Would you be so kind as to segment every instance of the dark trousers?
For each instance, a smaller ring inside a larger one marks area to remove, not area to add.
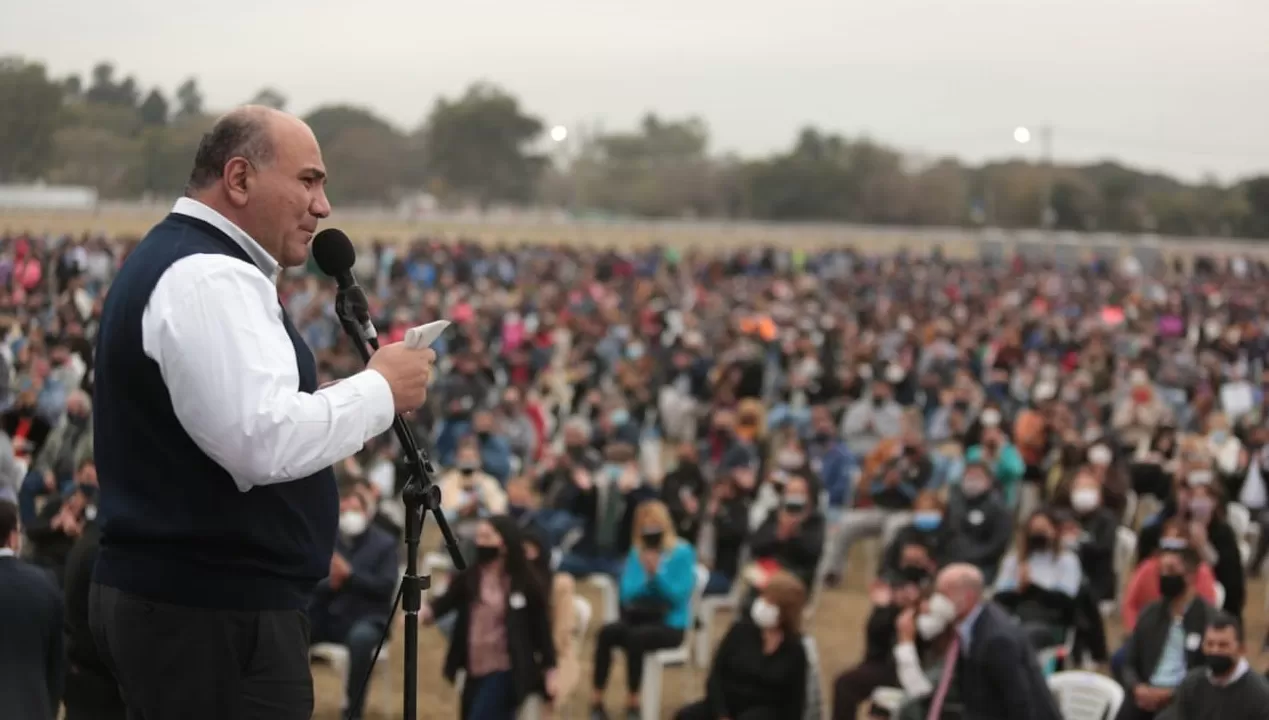
[[[117,678],[129,720],[309,720],[313,711],[313,688],[308,659],[309,639],[308,619],[302,611],[229,611],[193,608],[153,602],[94,582],[89,601],[90,626],[102,660]]]
[[[855,720],[860,705],[871,698],[873,692],[880,687],[897,687],[899,683],[893,663],[867,660],[838,676],[834,683],[833,706],[833,720]]]
[[[684,631],[656,623],[632,625],[620,620],[602,627],[597,639],[593,682],[596,689],[605,689],[610,671],[613,651],[618,648],[624,650],[626,658],[628,690],[633,694],[641,687],[643,656],[646,652],[675,647],[682,643]]]
[[[349,717],[356,720],[362,717],[366,700],[370,693],[368,674],[374,654],[388,620],[381,616],[361,618],[349,625],[332,622],[328,619],[318,620],[319,615],[314,613],[312,639],[313,644],[328,642],[342,645],[348,649],[348,676],[345,683],[346,701]]]
[[[722,720],[713,711],[707,700],[703,700],[683,707],[675,714],[675,720]],[[765,707],[742,708],[731,720],[799,720],[801,719],[784,717],[780,709]]]
[[[517,711],[513,678],[511,670],[491,673],[480,677],[467,677],[464,682],[461,700],[461,720],[515,720]]]
[[[65,720],[126,720],[126,709],[119,694],[118,686],[113,676],[105,670],[79,664],[73,659],[69,659],[62,701],[66,709]]]

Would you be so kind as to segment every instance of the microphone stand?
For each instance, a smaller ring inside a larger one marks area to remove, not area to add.
[[[398,602],[403,606],[405,616],[404,659],[404,720],[416,720],[418,693],[418,616],[422,602],[422,592],[430,587],[430,574],[418,572],[418,553],[426,512],[431,512],[441,532],[455,568],[462,571],[466,566],[455,536],[440,508],[441,492],[432,479],[435,470],[426,451],[418,445],[412,432],[401,416],[397,414],[393,421],[393,429],[402,446],[409,472],[402,494],[405,510],[405,528],[406,560],[403,578],[378,647],[348,711],[360,704],[375,664],[392,623]],[[363,328],[369,321],[368,305],[362,288],[354,286],[339,289],[336,296],[336,313],[344,330],[353,342],[364,363],[368,364],[371,356],[367,343],[377,351],[379,345],[376,338],[367,338]]]

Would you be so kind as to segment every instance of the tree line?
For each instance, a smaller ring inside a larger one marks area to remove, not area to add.
[[[970,165],[953,158],[922,159],[868,138],[853,138],[812,126],[800,131],[786,150],[756,159],[713,153],[707,125],[697,117],[667,118],[648,113],[634,129],[619,132],[572,128],[563,143],[550,140],[545,122],[502,87],[478,81],[458,97],[438,99],[416,128],[401,129],[368,108],[345,104],[324,105],[303,116],[317,136],[333,178],[330,193],[335,203],[388,206],[426,191],[445,206],[548,205],[591,217],[712,218],[946,226],[1051,227],[1061,230],[1269,237],[1269,175],[1227,184],[1212,181],[1193,183],[1108,162],[1086,165],[1040,164],[1019,160]],[[196,144],[213,122],[196,78],[187,79],[169,95],[102,61],[84,79],[77,75],[53,78],[39,62],[0,57],[0,182],[43,181],[95,186],[105,198],[167,197],[182,190]],[[267,87],[245,101],[285,109],[288,101],[281,91]]]

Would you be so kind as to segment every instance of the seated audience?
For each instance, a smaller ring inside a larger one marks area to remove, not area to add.
[[[368,689],[357,696],[389,619],[399,575],[399,555],[397,542],[390,533],[372,524],[364,496],[349,487],[340,502],[339,530],[328,577],[315,588],[308,610],[312,643],[335,643],[347,647],[349,657],[346,706],[352,720],[360,719]]]
[[[925,566],[913,565],[903,575],[892,580],[875,582],[871,591],[872,611],[865,628],[865,654],[861,662],[838,676],[834,683],[833,702],[833,717],[837,720],[855,720],[860,705],[870,697],[876,688],[894,686],[899,683],[893,653],[897,640],[897,621],[900,616],[915,611],[921,598],[922,586],[928,584],[931,574]]]
[[[1216,579],[1225,589],[1225,601],[1222,608],[1240,618],[1246,599],[1246,579],[1237,536],[1225,518],[1225,502],[1218,486],[1213,484],[1214,476],[1209,470],[1200,470],[1189,474],[1174,486],[1173,497],[1166,505],[1157,520],[1143,527],[1139,535],[1138,560],[1148,557],[1157,548],[1162,529],[1162,522],[1175,517],[1186,523],[1189,528],[1192,546],[1199,554],[1200,558],[1212,566]]]
[[[710,490],[710,498],[706,507],[704,517],[712,529],[713,548],[709,580],[705,589],[705,595],[722,595],[730,592],[739,574],[741,557],[749,531],[747,497],[736,485],[731,475],[717,479]]]
[[[912,544],[918,544],[925,547],[934,564],[928,571],[932,575],[942,563],[943,555],[952,539],[952,531],[945,522],[945,506],[937,493],[932,491],[922,491],[917,497],[913,506],[912,523],[897,530],[893,540],[885,550],[880,572],[892,574],[901,570],[903,549]]]
[[[532,694],[558,697],[555,648],[551,635],[548,597],[538,575],[527,561],[519,527],[507,516],[493,516],[480,523],[476,532],[476,563],[454,577],[444,594],[425,605],[419,618],[428,624],[454,610],[457,615],[444,665],[444,674],[452,683],[461,669],[465,673],[459,715],[464,720],[514,720],[519,707]]]
[[[667,505],[679,536],[690,543],[696,544],[704,514],[703,512],[709,490],[708,484],[696,458],[697,451],[694,443],[687,442],[679,444],[678,459],[676,467],[664,476],[661,485],[661,500]]]
[[[19,507],[23,523],[29,525],[35,521],[36,515],[35,502],[37,498],[58,494],[72,485],[77,468],[92,457],[91,398],[81,390],[76,390],[69,395],[66,406],[66,413],[49,435],[38,455],[34,459],[21,487]]]
[[[27,528],[27,537],[32,545],[30,558],[32,563],[49,571],[60,587],[63,580],[67,557],[72,547],[82,533],[85,523],[96,517],[97,470],[91,459],[86,459],[76,472],[74,486],[68,493],[58,498],[50,499],[39,512],[34,523]]]
[[[1182,682],[1189,670],[1203,666],[1204,660],[1201,644],[1202,635],[1215,616],[1215,609],[1194,594],[1194,586],[1199,560],[1194,550],[1186,549],[1177,551],[1167,550],[1159,552],[1160,588],[1162,598],[1143,610],[1134,629],[1125,642],[1124,657],[1119,679],[1127,694],[1117,720],[1151,720],[1171,704],[1175,690]]]
[[[825,529],[823,516],[817,511],[815,498],[810,494],[810,485],[804,477],[792,476],[785,483],[780,510],[771,514],[753,534],[750,541],[751,557],[762,573],[766,574],[778,568],[791,572],[808,588],[813,588],[815,576],[823,550]]]
[[[795,576],[779,570],[769,578],[758,599],[751,605],[748,618],[737,619],[724,637],[715,653],[707,680],[705,699],[682,708],[676,715],[676,720],[799,720],[803,717],[808,667],[801,631],[806,589]]]
[[[1227,613],[1219,612],[1204,633],[1202,647],[1206,668],[1192,670],[1177,688],[1172,703],[1163,715],[1168,720],[1263,720],[1269,716],[1269,680],[1251,668],[1246,658],[1243,631],[1238,619]]]
[[[1013,514],[1005,503],[1003,496],[997,489],[987,467],[979,462],[967,465],[960,484],[949,489],[945,522],[948,527],[948,545],[943,551],[943,559],[948,563],[968,563],[980,569],[987,583],[994,583],[999,566],[1008,549],[1012,534]]]
[[[1022,624],[1028,638],[1037,650],[1061,644],[1066,630],[1073,626],[1075,603],[1083,577],[1078,558],[1073,552],[1061,546],[1058,535],[1059,523],[1051,511],[1041,510],[1032,514],[1019,535],[1017,548],[1004,559],[996,583],[996,601],[1007,608]]]
[[[559,569],[577,577],[593,574],[605,574],[615,577],[621,574],[630,546],[632,519],[638,502],[651,493],[644,485],[633,446],[622,443],[606,447],[606,463],[593,473],[581,467],[574,467],[573,481],[576,489],[572,496],[571,514],[584,519],[582,537],[565,556]]]
[[[1026,465],[1017,447],[1011,443],[1001,424],[1001,416],[998,410],[990,408],[983,412],[980,418],[982,428],[979,443],[969,448],[964,455],[968,464],[980,463],[989,470],[996,487],[1000,488],[1007,504],[1014,508],[1020,500],[1020,484],[1026,469]]]
[[[1160,599],[1160,559],[1157,553],[1145,559],[1137,566],[1127,584],[1122,600],[1122,626],[1127,633],[1134,629],[1140,613],[1145,607]],[[1164,522],[1161,527],[1161,537],[1157,546],[1164,551],[1181,551],[1190,547],[1188,526],[1181,520],[1175,517]],[[1216,598],[1216,582],[1211,566],[1201,559],[1196,573],[1194,587],[1196,595],[1214,606]]]
[[[442,508],[461,542],[465,555],[470,553],[475,532],[482,518],[507,513],[507,496],[498,480],[482,469],[480,450],[474,437],[469,435],[460,440],[455,456],[455,466],[442,474],[438,481],[442,495]]]
[[[830,557],[827,563],[830,573],[830,584],[837,584],[854,543],[867,537],[880,537],[883,546],[888,545],[898,530],[910,523],[915,499],[929,485],[933,475],[933,462],[924,449],[923,439],[917,431],[910,429],[888,457],[870,459],[865,472],[871,469],[872,474],[863,476],[856,503],[865,500],[868,506],[859,506],[845,510],[830,550]],[[888,443],[882,443],[879,451],[889,447]]]
[[[660,501],[646,501],[635,512],[634,529],[636,534],[620,579],[621,618],[601,628],[596,641],[591,718],[605,718],[603,695],[611,668],[613,651],[620,649],[625,653],[628,692],[627,715],[638,712],[644,653],[677,646],[682,642],[691,618],[689,608],[696,582],[695,553],[691,545],[677,537],[667,508]]]
[[[1094,475],[1080,472],[1074,479],[1069,500],[1077,525],[1077,533],[1071,537],[1069,549],[1077,553],[1093,602],[1100,602],[1114,598],[1117,579],[1114,572],[1114,557],[1119,519],[1114,513],[1103,505],[1100,483]]]

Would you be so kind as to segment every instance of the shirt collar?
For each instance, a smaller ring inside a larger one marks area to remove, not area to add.
[[[970,644],[973,629],[976,622],[983,611],[984,605],[980,603],[972,609],[968,615],[957,626],[957,632],[960,637],[961,645],[961,651],[966,652]]]
[[[1227,687],[1240,679],[1249,672],[1250,667],[1248,662],[1245,658],[1241,658],[1233,671],[1228,678],[1223,681],[1218,681],[1212,677],[1211,669],[1208,670],[1208,677],[1217,687]]]
[[[12,548],[6,547],[0,547],[0,557],[14,557],[17,555]]]
[[[188,197],[181,197],[175,203],[172,212],[204,221],[224,233],[236,242],[269,279],[276,283],[280,275],[281,268],[278,262],[256,241],[246,232],[214,209],[198,201]]]

